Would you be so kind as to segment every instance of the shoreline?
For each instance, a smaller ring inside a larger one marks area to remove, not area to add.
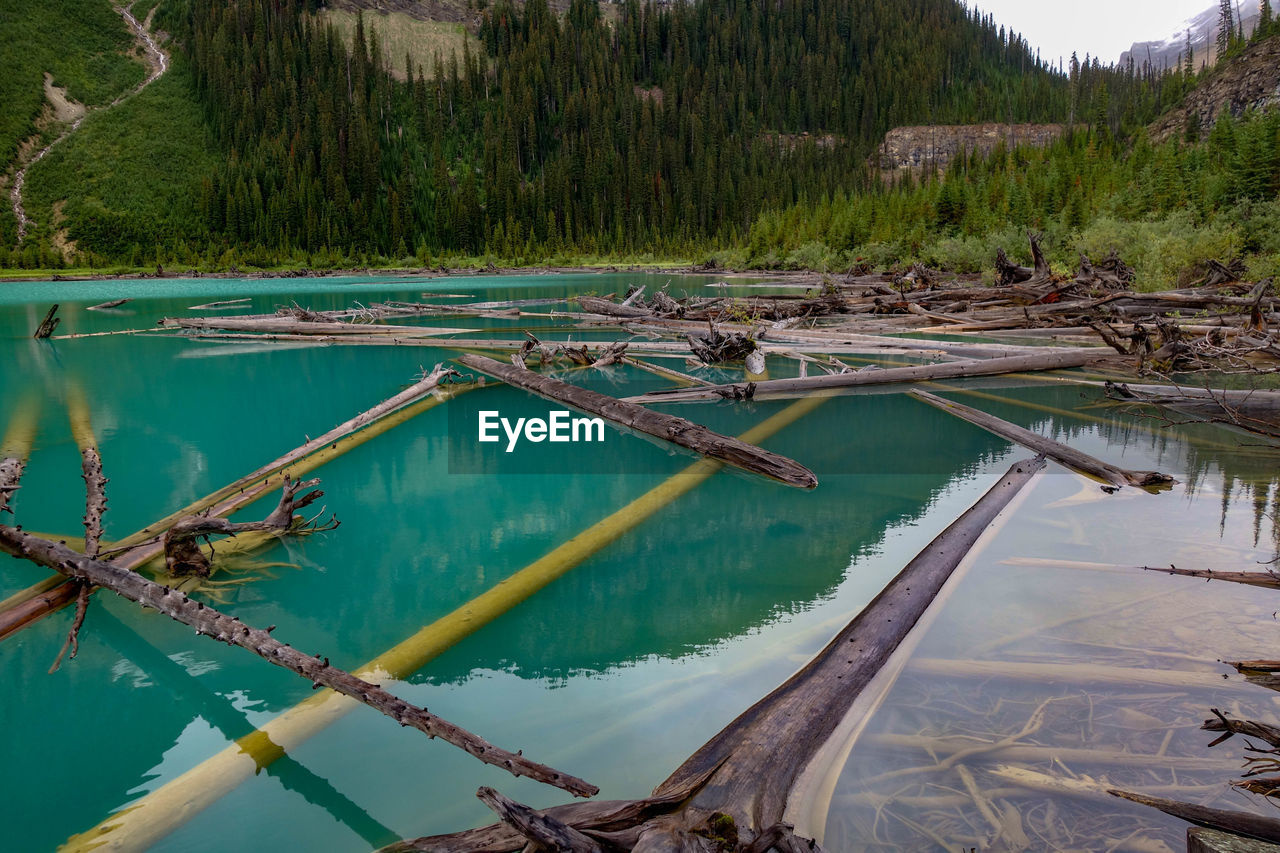
[[[9,282],[67,282],[178,279],[252,280],[378,276],[405,278],[429,278],[628,273],[683,275],[705,275],[735,278],[750,277],[781,277],[791,280],[820,282],[824,274],[809,270],[744,270],[718,267],[682,266],[607,265],[602,266],[462,267],[379,268],[375,267],[355,268],[205,272],[192,269],[174,272],[84,273],[65,274],[52,272],[7,276],[0,270],[0,286]]]

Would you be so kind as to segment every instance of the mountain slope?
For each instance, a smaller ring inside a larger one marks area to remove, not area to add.
[[[1039,65],[1024,42],[953,0],[789,0],[770,4],[730,0],[644,7],[634,0],[610,8],[607,21],[594,0],[573,0],[559,16],[542,0],[515,8],[503,2],[482,14],[477,36],[435,64],[389,54],[368,18],[357,18],[348,36],[331,29],[314,3],[295,0],[163,0],[159,13],[190,68],[190,100],[199,110],[171,109],[174,116],[201,115],[220,158],[193,157],[180,181],[155,157],[154,193],[135,171],[128,193],[111,190],[108,147],[90,169],[75,164],[98,155],[84,147],[57,160],[59,172],[41,168],[35,194],[50,213],[57,203],[76,247],[103,262],[162,251],[177,240],[201,245],[210,259],[233,249],[264,261],[330,254],[346,258],[492,252],[511,258],[544,257],[563,251],[692,251],[736,238],[763,209],[866,184],[865,158],[888,127],[902,123],[1061,119],[1071,106],[1066,81]],[[167,210],[175,186],[199,185],[194,216]],[[101,116],[104,138],[126,116]],[[114,222],[125,236],[112,237],[99,223]],[[71,178],[94,175],[83,187]],[[183,96],[169,85],[165,97]]]

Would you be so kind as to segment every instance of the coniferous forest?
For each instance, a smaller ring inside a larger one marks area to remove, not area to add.
[[[1087,57],[1060,69],[1042,62],[1021,37],[953,0],[794,0],[773,4],[720,0],[667,4],[575,0],[559,15],[543,0],[491,6],[482,14],[477,43],[427,63],[386,55],[374,29],[359,21],[349,42],[325,22],[313,0],[162,0],[156,21],[171,36],[175,67],[165,91],[188,98],[187,120],[183,174],[149,197],[144,179],[122,200],[80,199],[55,153],[43,190],[47,205],[66,202],[63,226],[75,258],[51,251],[52,226],[20,245],[1,223],[0,266],[147,264],[331,265],[486,257],[514,263],[581,257],[723,258],[739,265],[843,266],[871,260],[884,265],[925,256],[966,266],[994,240],[1028,227],[1049,231],[1049,246],[1067,256],[1098,221],[1181,217],[1176,224],[1201,225],[1243,198],[1266,203],[1280,185],[1275,122],[1219,130],[1215,149],[1202,151],[1191,135],[1160,146],[1148,144],[1141,130],[1190,90],[1203,72],[1104,65]],[[959,158],[946,172],[886,183],[869,165],[869,157],[892,126],[986,122],[1061,122],[1074,129],[1047,151],[998,151],[991,157]],[[1257,173],[1244,193],[1221,189],[1235,162],[1247,156]],[[1189,169],[1205,187],[1188,191],[1181,176]],[[1223,144],[1225,134],[1245,139],[1248,152]],[[1177,183],[1176,199],[1150,188]]]

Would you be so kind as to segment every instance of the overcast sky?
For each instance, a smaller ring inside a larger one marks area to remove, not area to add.
[[[1118,61],[1120,54],[1136,41],[1161,40],[1170,37],[1183,21],[1217,4],[1212,0],[1069,0],[968,0],[967,5],[991,13],[997,22],[1022,34],[1034,49],[1039,48],[1043,59],[1056,61],[1059,56],[1068,58],[1075,50],[1082,61],[1086,53],[1098,57],[1105,63]],[[1248,0],[1241,0],[1242,9]]]

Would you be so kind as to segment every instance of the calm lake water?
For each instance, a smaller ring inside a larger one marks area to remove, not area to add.
[[[1032,791],[999,775],[1005,766],[1266,813],[1267,802],[1228,787],[1243,753],[1237,739],[1209,750],[1198,725],[1213,709],[1278,723],[1280,695],[1246,683],[1219,660],[1276,656],[1276,592],[1141,572],[1140,565],[1247,570],[1277,556],[1278,454],[1251,437],[1206,425],[1170,426],[1100,404],[1101,389],[1058,381],[969,382],[988,397],[954,397],[1129,468],[1165,470],[1182,481],[1171,492],[1108,494],[1053,464],[1005,518],[944,600],[838,776],[827,813],[827,850],[986,847],[1002,824],[1006,846],[1034,849],[1176,850],[1184,825],[1143,808],[1086,794]],[[810,493],[722,471],[673,501],[518,606],[457,643],[391,690],[502,745],[594,782],[606,799],[643,797],[706,739],[801,666],[912,557],[1026,452],[894,391],[833,398],[762,443],[814,469],[822,483]],[[443,348],[242,344],[149,334],[34,342],[29,336],[52,301],[62,304],[59,334],[147,328],[203,302],[251,297],[225,313],[258,313],[293,303],[320,310],[442,293],[452,302],[622,292],[630,283],[717,295],[706,278],[612,274],[507,277],[47,282],[0,284],[0,433],[21,406],[39,406],[39,437],[12,509],[23,528],[72,539],[82,534],[83,486],[65,401],[79,392],[87,398],[109,483],[106,540],[121,538],[233,480],[394,393],[455,352]],[[478,465],[471,412],[494,409],[511,418],[545,416],[549,404],[513,388],[492,385],[436,407],[320,467],[326,506],[342,527],[255,553],[249,582],[217,590],[226,611],[351,670],[457,608],[690,465],[692,457],[610,428],[603,444],[534,447]],[[77,659],[47,675],[73,615],[68,609],[0,644],[0,728],[6,767],[0,786],[7,850],[50,850],[172,781],[313,693],[308,682],[116,597],[98,594],[88,614]],[[564,793],[500,772],[359,707],[209,805],[177,814],[153,850],[365,850],[399,838],[458,830],[489,821],[474,791],[484,784],[537,807],[565,801]],[[789,403],[672,405],[668,408],[723,433],[742,433]],[[564,373],[566,379],[622,396],[662,385],[655,376],[625,367]],[[46,578],[46,569],[0,558],[0,599]],[[510,337],[517,320],[415,320]],[[1003,748],[947,763],[947,752],[1014,737]],[[133,300],[115,311],[87,312],[86,306],[126,296]],[[275,503],[275,494],[236,516],[261,519]],[[794,362],[775,359],[771,376],[795,375]],[[1156,673],[1145,683],[1125,683],[1125,673]],[[589,340],[613,335],[561,328]]]

